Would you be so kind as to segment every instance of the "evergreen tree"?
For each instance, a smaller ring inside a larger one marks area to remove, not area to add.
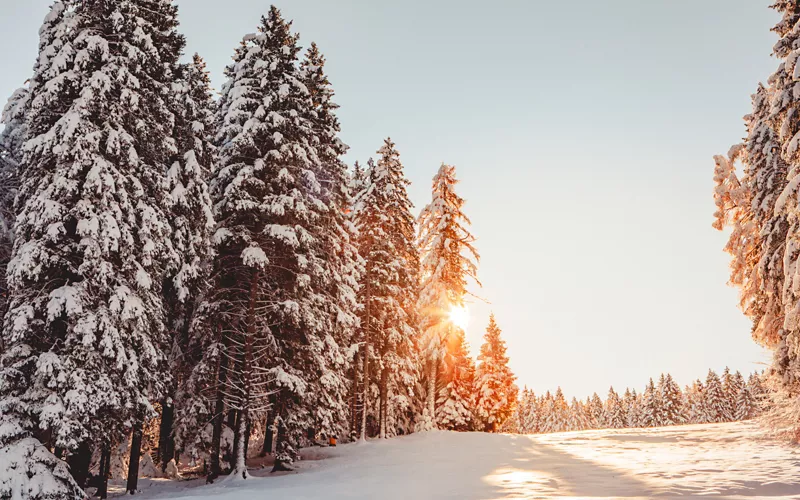
[[[660,411],[660,403],[657,391],[651,377],[643,393],[640,409],[640,414],[639,427],[655,427],[659,425],[658,418]]]
[[[519,432],[525,434],[531,434],[539,432],[540,420],[540,411],[538,399],[534,393],[535,392],[524,389],[520,404],[520,414]]]
[[[740,372],[731,373],[728,367],[726,367],[722,377],[723,391],[725,397],[727,408],[726,418],[727,417],[729,421],[735,420],[735,416],[737,412],[737,402],[741,389],[746,384]]]
[[[566,428],[567,431],[580,431],[588,428],[588,422],[584,407],[582,403],[573,397],[569,407]]]
[[[548,391],[541,398],[538,405],[539,409],[539,432],[544,433],[548,433],[555,432],[557,415],[556,416],[555,401],[551,393]]]
[[[347,378],[348,356],[354,342],[353,333],[358,323],[356,297],[359,263],[352,225],[345,215],[351,203],[347,167],[341,158],[348,149],[339,138],[340,126],[336,113],[338,106],[333,100],[334,90],[324,70],[326,60],[313,42],[300,65],[300,82],[307,88],[312,104],[309,117],[313,132],[312,141],[319,162],[311,165],[311,172],[306,174],[311,184],[316,180],[319,200],[325,205],[318,211],[316,224],[308,229],[315,243],[312,247],[313,265],[316,270],[314,305],[318,308],[313,322],[317,322],[315,340],[309,348],[304,347],[309,369],[305,371],[308,391],[295,411],[294,415],[305,415],[304,420],[295,416],[297,432],[310,428],[327,435],[344,434],[348,411],[347,398],[350,384]],[[385,342],[394,354],[399,350],[404,357],[383,359],[384,366],[396,373],[396,366],[406,360],[407,372],[414,372],[403,348],[409,346],[409,336],[395,342]],[[391,388],[407,389],[409,381],[397,382],[397,378],[392,378]],[[385,404],[383,413],[385,421],[387,409],[395,410],[395,405]],[[408,278],[413,291],[415,276]],[[414,304],[413,296],[408,303]]]
[[[13,228],[15,219],[14,202],[18,189],[20,165],[22,161],[22,147],[26,134],[25,118],[29,101],[29,92],[27,87],[23,87],[14,92],[3,110],[0,120],[4,127],[0,134],[0,354],[4,349],[2,319],[6,314],[8,299],[8,289],[6,281],[6,268],[12,254],[14,239],[14,233]]]
[[[414,369],[417,335],[416,305],[419,261],[414,239],[414,221],[406,188],[409,183],[404,174],[398,151],[389,138],[378,152],[380,158],[376,165],[369,161],[366,186],[357,198],[355,211],[359,253],[364,260],[364,269],[359,290],[361,321],[361,374],[362,386],[361,438],[365,440],[367,433],[366,424],[370,411],[379,424],[379,433],[385,438],[388,416],[411,411],[416,377]],[[373,383],[380,405],[374,405]]]
[[[752,99],[753,112],[745,118],[748,134],[745,143],[746,152],[744,168],[750,182],[752,215],[759,234],[760,247],[755,255],[759,257],[756,269],[758,273],[758,292],[744,310],[753,321],[753,338],[761,344],[774,349],[777,345],[783,333],[784,312],[782,299],[784,280],[784,255],[789,224],[784,210],[775,210],[780,196],[786,185],[788,168],[780,153],[781,148],[771,120],[771,91],[760,84]]]
[[[449,379],[439,380],[439,367],[441,359],[447,354],[446,347],[458,347],[459,343],[449,338],[459,336],[459,328],[451,322],[452,313],[464,309],[464,297],[467,292],[467,282],[469,278],[477,283],[477,263],[479,256],[473,244],[475,239],[468,230],[470,222],[463,212],[464,200],[454,192],[456,184],[455,167],[442,164],[433,181],[431,202],[422,211],[419,217],[419,246],[422,257],[421,263],[423,279],[419,302],[419,309],[423,318],[422,323],[425,376],[427,383],[427,398],[425,412],[428,416],[436,414],[433,393],[436,384],[448,385]],[[427,421],[423,414],[423,422]]]
[[[623,399],[623,407],[625,411],[626,419],[626,427],[633,428],[638,427],[639,419],[639,404],[638,397],[635,390],[626,389]]]
[[[735,408],[734,419],[738,421],[748,420],[755,417],[756,415],[755,407],[752,395],[747,385],[742,385],[740,388],[735,401]]]
[[[204,61],[195,53],[191,62],[180,66],[180,83],[175,86],[176,128],[177,155],[167,174],[170,192],[170,213],[173,230],[172,239],[178,258],[169,271],[164,290],[166,301],[168,325],[172,333],[172,346],[170,362],[175,379],[170,392],[162,402],[159,455],[163,472],[175,453],[175,439],[179,446],[191,445],[211,418],[211,408],[208,402],[205,384],[209,382],[211,368],[203,363],[209,344],[204,336],[196,334],[198,330],[190,328],[200,300],[207,292],[209,264],[212,254],[211,234],[214,227],[211,199],[207,182],[214,167],[215,150],[212,144],[214,103],[211,96],[210,81]],[[173,419],[177,421],[173,432]]]
[[[725,394],[719,376],[713,370],[709,370],[706,381],[705,387],[703,392],[706,415],[706,422],[713,423],[729,421],[730,418],[728,414],[729,410]]]
[[[685,423],[685,416],[683,412],[682,395],[679,387],[674,381],[670,374],[666,374],[666,376],[662,376],[659,382],[658,388],[660,415],[659,425],[664,426],[681,424]]]
[[[696,380],[693,384],[691,388],[687,388],[688,410],[688,422],[697,424],[708,422],[708,412],[705,401],[705,387],[701,380]]]
[[[800,17],[800,3],[788,0],[776,0],[772,6],[782,17],[773,30],[780,38],[773,48],[773,54],[781,61],[778,69],[769,79],[771,97],[769,109],[769,124],[777,135],[777,143],[782,157],[790,167],[786,175],[787,182],[783,191],[775,203],[774,212],[775,216],[784,216],[788,222],[783,257],[782,310],[785,316],[777,343],[773,366],[784,389],[791,393],[795,392],[800,381],[800,358],[792,346],[797,345],[800,334],[800,288],[797,283],[800,258],[800,247],[797,243],[800,227],[798,187],[800,183],[800,119],[798,113],[800,98],[795,91],[798,69],[796,48],[800,34],[795,28]],[[774,151],[775,163],[781,162]],[[780,180],[780,174],[776,172],[775,176]]]
[[[615,390],[611,387],[609,390],[607,399],[605,405],[603,417],[604,427],[615,429],[624,428],[626,425],[626,419],[622,402]]]
[[[10,296],[5,335],[11,347],[4,353],[0,398],[20,397],[15,414],[30,432],[29,423],[48,430],[53,445],[71,453],[72,473],[80,486],[85,483],[92,444],[118,439],[153,412],[150,402],[159,398],[168,379],[163,353],[166,340],[160,280],[172,257],[164,175],[177,147],[173,138],[175,117],[168,101],[184,39],[177,32],[176,7],[168,2],[149,0],[123,0],[116,2],[66,0],[54,3],[41,31],[40,52],[30,87],[30,108],[26,116],[27,141],[19,172],[20,184],[15,231],[17,243],[7,272]],[[12,366],[28,366],[26,388],[6,382]]]
[[[218,256],[214,295],[222,302],[217,313],[229,366],[220,372],[219,387],[229,387],[224,396],[236,416],[236,476],[247,477],[244,459],[252,412],[263,412],[273,402],[278,424],[276,471],[286,467],[296,455],[295,447],[306,435],[307,426],[320,419],[330,426],[330,406],[342,406],[345,389],[342,379],[335,374],[344,365],[343,347],[337,343],[339,319],[335,316],[342,296],[331,292],[333,282],[341,278],[335,259],[327,259],[333,232],[331,209],[344,210],[330,177],[339,166],[337,152],[328,151],[330,136],[320,137],[322,128],[332,133],[320,116],[321,96],[313,96],[302,80],[309,73],[299,70],[297,38],[274,5],[260,23],[258,34],[246,37],[234,56],[234,63],[225,70],[229,80],[224,88],[217,115],[220,162],[213,176],[212,189],[218,226],[216,236]],[[330,396],[316,414],[308,409]],[[332,395],[324,393],[327,382],[337,386]]]
[[[500,337],[501,331],[495,321],[494,313],[492,314],[484,337],[484,343],[481,347],[481,351],[478,357],[480,364],[477,369],[476,384],[476,409],[486,431],[494,431],[509,417],[517,399],[518,389],[514,382],[515,377],[509,368],[505,342]]]
[[[475,369],[463,332],[459,330],[448,338],[447,352],[443,364],[442,380],[447,382],[439,392],[436,414],[436,423],[439,428],[462,431],[473,430],[475,426],[475,407],[474,403],[475,389]]]
[[[602,401],[596,393],[593,393],[589,402],[587,402],[587,409],[591,428],[596,429],[605,428],[604,415],[604,406]]]

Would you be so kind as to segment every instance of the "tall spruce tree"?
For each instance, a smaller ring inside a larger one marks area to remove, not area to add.
[[[603,420],[606,428],[618,429],[626,427],[626,420],[622,401],[616,391],[611,387],[609,390],[607,399],[605,404]]]
[[[339,138],[340,124],[336,114],[338,106],[333,100],[334,94],[332,86],[324,70],[326,60],[313,42],[300,65],[302,82],[308,90],[312,103],[310,119],[314,133],[313,137],[318,159],[314,174],[320,185],[321,199],[325,205],[321,213],[315,236],[318,265],[323,268],[319,281],[318,292],[327,299],[321,300],[320,318],[324,323],[319,330],[318,343],[310,349],[311,369],[307,382],[309,388],[301,406],[308,419],[306,426],[326,435],[339,435],[344,433],[348,414],[347,398],[349,387],[347,376],[349,357],[354,340],[353,333],[357,324],[357,280],[361,269],[355,241],[355,231],[346,214],[352,204],[347,167],[341,158],[348,148]]]
[[[233,476],[247,477],[244,457],[253,413],[263,413],[272,402],[279,420],[276,470],[286,466],[296,454],[294,447],[305,433],[305,425],[312,420],[303,404],[312,377],[319,383],[319,369],[326,370],[340,348],[331,336],[330,297],[323,293],[329,274],[321,236],[330,197],[319,176],[321,160],[316,147],[320,144],[312,99],[299,71],[297,37],[274,5],[261,21],[256,35],[245,37],[226,73],[229,79],[224,88],[217,116],[220,161],[212,180],[212,191],[218,228],[215,236],[218,256],[213,294],[222,302],[217,313],[227,357],[227,369],[218,371],[218,386],[230,388],[224,394],[227,404],[235,411],[236,459]],[[221,416],[216,415],[215,427],[219,428]],[[267,398],[270,392],[276,393],[272,401]]]
[[[495,431],[511,414],[517,399],[518,389],[515,383],[515,377],[508,366],[509,359],[506,353],[505,341],[500,338],[501,330],[497,325],[493,314],[491,314],[478,359],[480,363],[477,368],[476,379],[476,400],[475,405],[478,417],[482,421],[485,431]]]
[[[469,349],[463,331],[459,330],[451,333],[443,362],[442,385],[439,391],[435,417],[437,426],[442,429],[464,431],[474,430],[476,426],[475,403],[475,365],[469,354]]]
[[[4,108],[0,120],[4,128],[0,133],[0,354],[4,349],[2,319],[6,313],[8,301],[8,287],[6,281],[6,269],[12,253],[14,241],[14,225],[15,217],[14,202],[18,190],[20,166],[22,162],[22,146],[26,137],[26,130],[25,119],[29,102],[29,92],[27,86],[15,91]]]
[[[676,425],[685,423],[685,417],[683,413],[683,407],[681,390],[669,373],[659,379],[658,391],[660,404],[659,407],[659,425],[663,426]]]
[[[715,423],[729,421],[730,419],[728,412],[730,411],[724,390],[718,374],[712,370],[709,370],[706,381],[703,393],[706,413],[706,421],[710,423]]]
[[[398,421],[399,412],[411,411],[416,379],[413,363],[417,350],[416,307],[419,258],[414,242],[415,229],[411,203],[406,189],[409,182],[405,177],[399,153],[391,139],[387,138],[378,153],[380,157],[376,165],[370,161],[365,187],[357,197],[355,216],[358,233],[358,248],[364,263],[359,292],[361,334],[360,343],[361,371],[359,377],[362,382],[359,391],[362,395],[360,435],[363,440],[367,435],[366,425],[370,412],[378,423],[378,431],[383,438],[387,435],[387,421]],[[375,406],[373,386],[376,390],[379,404]]]
[[[191,447],[210,417],[210,407],[201,410],[205,387],[196,384],[197,378],[192,376],[195,371],[208,369],[202,362],[209,343],[200,340],[191,326],[202,298],[207,292],[212,250],[211,234],[214,228],[212,205],[207,183],[213,170],[216,151],[212,144],[214,123],[214,105],[211,94],[210,82],[205,63],[196,53],[190,62],[179,67],[179,83],[175,85],[176,129],[177,154],[167,174],[170,192],[170,212],[173,230],[172,238],[177,257],[168,274],[164,289],[166,301],[168,325],[172,334],[170,362],[175,379],[167,396],[162,400],[159,454],[163,471],[175,454],[175,446]]]
[[[424,377],[427,383],[426,405],[422,421],[429,425],[431,415],[436,415],[436,398],[434,393],[437,385],[447,386],[450,381],[446,379],[440,380],[440,374],[455,372],[446,367],[440,370],[441,361],[447,356],[447,347],[460,348],[460,342],[449,338],[464,334],[451,320],[451,315],[456,311],[465,309],[464,298],[467,293],[468,279],[480,284],[477,278],[477,263],[479,256],[473,244],[475,239],[469,231],[470,221],[463,212],[464,200],[454,191],[458,181],[455,176],[455,167],[443,163],[433,180],[431,201],[422,211],[419,217],[419,246],[422,256],[421,263],[423,279],[418,308],[422,317]]]
[[[651,377],[642,395],[642,401],[640,407],[640,416],[639,427],[654,427],[659,425],[658,419],[660,411],[660,403],[657,390]]]
[[[164,175],[177,146],[173,138],[175,117],[168,101],[184,39],[177,33],[176,6],[160,0],[122,0],[117,2],[65,0],[54,4],[41,31],[40,53],[30,87],[30,109],[26,117],[27,138],[22,161],[15,233],[18,240],[7,272],[11,299],[6,321],[6,336],[10,345],[2,361],[4,380],[9,366],[27,367],[27,388],[1,382],[4,399],[12,392],[25,403],[14,412],[47,431],[53,445],[71,452],[72,472],[80,486],[85,483],[92,444],[119,438],[153,412],[150,401],[159,399],[168,378],[163,353],[166,340],[160,280],[174,255],[171,245]]]

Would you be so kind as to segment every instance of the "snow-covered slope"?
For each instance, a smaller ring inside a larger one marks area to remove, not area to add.
[[[255,477],[245,482],[193,487],[193,483],[152,483],[144,498],[188,498],[194,500],[294,499],[472,499],[574,497],[580,498],[677,496],[686,497],[713,495],[719,498],[800,498],[800,459],[798,448],[766,438],[756,424],[749,422],[642,429],[604,430],[529,436],[474,433],[431,432],[385,441],[310,450],[299,472],[281,476]]]

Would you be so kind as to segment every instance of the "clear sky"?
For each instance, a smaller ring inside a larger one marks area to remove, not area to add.
[[[752,371],[770,359],[750,338],[749,324],[736,307],[736,291],[726,286],[729,259],[722,251],[726,237],[712,229],[712,155],[723,152],[745,134],[741,117],[749,111],[749,95],[778,65],[770,56],[775,37],[769,30],[777,19],[767,0],[595,0],[547,1],[406,0],[401,2],[365,0],[288,0],[278,5],[300,33],[303,46],[315,40],[328,58],[328,71],[336,91],[345,142],[352,147],[347,161],[368,159],[388,135],[396,142],[411,182],[411,196],[419,210],[429,199],[430,180],[442,161],[456,165],[482,259],[480,275],[485,287],[477,292],[491,303],[472,303],[468,338],[476,352],[490,311],[494,311],[508,343],[512,367],[520,381],[538,392],[561,385],[568,397],[606,392],[609,386],[642,388],[648,378],[669,370],[681,385],[706,374],[707,368]],[[178,0],[188,50],[207,58],[215,86],[221,85],[223,69],[242,35],[253,31],[270,2],[258,0]],[[0,96],[7,96],[29,76],[36,52],[38,28],[51,2],[47,0],[0,0],[0,30],[6,43],[0,55]]]

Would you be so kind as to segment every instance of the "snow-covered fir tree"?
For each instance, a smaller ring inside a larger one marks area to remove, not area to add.
[[[604,427],[615,429],[624,428],[626,425],[626,417],[622,401],[616,391],[611,387],[609,390],[607,398],[604,406],[603,419]]]
[[[729,413],[730,409],[728,403],[726,395],[719,377],[715,371],[709,370],[703,392],[706,415],[705,421],[713,423],[719,422],[723,422],[731,420]]]
[[[3,128],[0,132],[0,352],[3,351],[2,319],[7,309],[8,297],[8,289],[6,281],[6,267],[11,257],[14,241],[14,233],[13,229],[15,218],[14,202],[18,189],[20,164],[22,163],[22,146],[26,137],[26,131],[25,118],[29,101],[29,92],[27,86],[19,89],[13,93],[5,107],[0,118]]]
[[[402,421],[401,414],[412,412],[416,376],[414,360],[417,351],[416,306],[419,259],[415,244],[415,228],[411,202],[407,193],[408,181],[405,176],[399,153],[391,139],[386,139],[378,152],[380,156],[377,163],[369,162],[364,188],[356,200],[355,217],[358,233],[358,248],[364,264],[358,298],[360,305],[361,333],[359,339],[360,371],[356,379],[361,385],[356,392],[362,395],[359,427],[361,439],[366,439],[368,416],[378,422],[378,432],[384,437],[395,432]],[[393,423],[392,428],[387,430],[387,423]]]
[[[658,419],[660,412],[660,402],[657,390],[651,377],[642,395],[642,399],[640,407],[639,424],[640,427],[654,427],[659,425]]]
[[[459,329],[451,332],[447,340],[446,353],[442,363],[443,367],[440,379],[442,384],[438,394],[436,405],[435,422],[438,428],[442,429],[463,431],[474,430],[476,426],[475,396],[476,391],[474,362],[469,354],[469,349],[463,331]]]
[[[639,421],[639,399],[635,390],[627,389],[623,397],[623,406],[626,418],[626,427],[633,428],[638,427]]]
[[[583,403],[579,401],[573,396],[569,407],[566,428],[567,431],[578,431],[588,429],[588,420]]]
[[[182,447],[191,447],[211,417],[211,408],[207,403],[206,387],[201,383],[208,381],[210,368],[202,363],[205,351],[209,346],[202,335],[197,335],[203,329],[192,329],[191,325],[200,300],[206,294],[212,247],[211,236],[214,226],[211,200],[207,183],[214,166],[215,150],[212,144],[214,104],[211,95],[210,82],[204,61],[196,53],[190,62],[179,67],[179,81],[174,85],[176,116],[176,135],[177,151],[175,159],[167,173],[169,189],[170,215],[173,230],[172,239],[178,258],[170,268],[164,288],[168,324],[172,339],[170,363],[174,379],[169,391],[161,403],[161,417],[159,455],[163,472],[174,455],[176,443]]]
[[[116,2],[66,0],[54,3],[40,33],[40,50],[29,92],[30,103],[26,118],[27,137],[22,158],[15,233],[17,240],[8,271],[10,302],[5,335],[9,344],[2,361],[4,381],[11,366],[27,366],[27,388],[17,388],[0,380],[3,400],[12,392],[23,402],[14,412],[28,432],[30,423],[45,431],[50,445],[68,451],[72,474],[80,486],[85,483],[92,446],[119,439],[153,412],[150,402],[158,399],[168,378],[163,352],[166,340],[161,291],[162,274],[174,257],[171,245],[165,174],[177,147],[173,138],[175,118],[169,97],[183,43],[177,31],[176,7],[169,2],[152,0],[123,0]]]
[[[658,393],[659,407],[659,412],[658,425],[663,426],[676,425],[685,423],[686,419],[683,413],[683,398],[680,388],[669,373],[661,376],[657,389]]]
[[[505,342],[501,337],[501,331],[496,323],[494,314],[491,314],[478,359],[480,363],[477,368],[476,381],[476,400],[475,405],[478,417],[487,431],[494,431],[511,415],[517,399],[518,389],[515,383],[515,377],[508,366],[509,359],[507,355]]]
[[[540,418],[540,410],[538,400],[534,392],[526,388],[523,392],[519,404],[519,417],[520,421],[518,427],[520,433],[527,434],[535,433],[539,432]]]
[[[453,370],[440,366],[443,359],[447,358],[447,348],[457,348],[460,344],[457,338],[461,330],[451,319],[453,314],[465,310],[464,298],[467,293],[468,279],[477,282],[477,263],[479,256],[473,244],[475,239],[469,231],[470,222],[463,211],[464,201],[454,190],[458,182],[455,176],[455,167],[443,163],[433,180],[431,201],[422,211],[419,217],[419,246],[421,255],[422,285],[419,300],[423,338],[421,345],[423,350],[424,374],[427,389],[426,404],[422,420],[423,427],[429,423],[429,415],[436,415],[436,399],[433,394],[437,385],[446,387],[450,381],[439,377]]]
[[[340,327],[354,323],[349,311],[340,311],[342,304],[353,298],[345,288],[355,286],[347,276],[342,276],[339,259],[328,259],[344,229],[334,225],[341,218],[331,212],[347,208],[338,190],[346,189],[338,156],[344,148],[335,140],[335,120],[322,117],[322,108],[330,94],[324,82],[315,80],[318,94],[313,97],[306,83],[321,76],[321,64],[314,76],[299,68],[297,39],[277,8],[272,7],[259,26],[257,34],[245,37],[226,72],[228,79],[217,112],[219,165],[213,176],[212,189],[218,226],[216,237],[218,256],[213,294],[220,304],[217,314],[230,367],[219,371],[228,405],[236,412],[236,474],[245,477],[244,456],[252,411],[263,412],[272,405],[278,422],[276,470],[286,466],[296,454],[295,448],[307,436],[307,428],[321,423],[328,428],[345,410],[346,385],[339,373],[345,370],[344,340]],[[350,252],[343,247],[341,259]],[[335,386],[330,395],[323,392]],[[326,104],[325,113],[334,109]]]
[[[604,405],[597,393],[593,393],[586,406],[589,420],[590,428],[596,429],[605,428],[604,417]]]
[[[756,416],[756,410],[755,403],[749,388],[747,385],[742,385],[740,388],[735,400],[734,415],[734,419],[737,421],[741,421],[750,419]]]

